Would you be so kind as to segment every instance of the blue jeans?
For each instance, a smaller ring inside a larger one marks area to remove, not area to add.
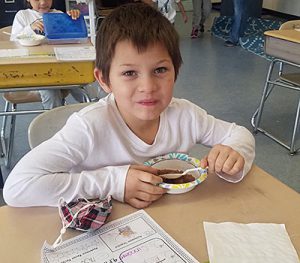
[[[230,34],[230,41],[236,44],[239,42],[239,38],[244,35],[243,34],[245,30],[247,24],[247,20],[249,16],[249,6],[253,0],[233,0],[234,12],[232,28]]]

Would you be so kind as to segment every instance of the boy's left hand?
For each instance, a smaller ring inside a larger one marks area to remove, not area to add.
[[[201,167],[205,167],[208,166],[209,172],[212,173],[220,173],[222,172],[228,175],[234,175],[241,171],[244,167],[245,161],[242,155],[241,155],[231,147],[226,145],[219,144],[214,146],[213,147],[210,151],[206,157],[201,160]]]
[[[80,15],[80,10],[76,9],[72,9],[72,10],[67,11],[67,13],[70,17],[71,16],[72,19],[76,20]]]

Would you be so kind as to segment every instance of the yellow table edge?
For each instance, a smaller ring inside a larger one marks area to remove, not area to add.
[[[94,61],[80,61],[82,62],[62,63],[55,63],[23,64],[16,64],[0,65],[0,89],[2,88],[34,86],[69,85],[86,84],[94,81],[94,77],[93,73],[94,67]]]

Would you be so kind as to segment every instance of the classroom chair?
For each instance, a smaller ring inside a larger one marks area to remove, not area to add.
[[[1,129],[0,134],[1,143],[2,147],[2,157],[4,157],[4,165],[9,168],[11,159],[15,131],[16,121],[16,116],[19,115],[37,114],[47,111],[43,109],[38,109],[18,110],[18,105],[32,103],[41,102],[41,98],[38,91],[18,91],[16,92],[5,92],[2,96],[5,101],[5,104],[3,112],[9,114],[3,116]],[[63,98],[63,104],[66,98],[70,92],[68,90],[62,90]],[[10,118],[10,121],[7,119]]]
[[[70,115],[93,103],[92,101],[87,103],[72,104],[55,108],[47,111],[39,115],[33,119],[29,126],[28,131],[28,137],[29,145],[31,149],[37,146],[44,141],[50,138],[58,131],[63,127]]]
[[[254,113],[251,119],[251,123],[254,129],[254,133],[261,132],[267,136],[287,149],[288,149],[290,154],[293,155],[297,153],[300,148],[296,149],[295,143],[299,130],[300,106],[300,94],[298,94],[299,97],[296,111],[295,116],[292,135],[290,140],[290,144],[285,143],[280,139],[261,127],[261,120],[265,104],[269,96],[275,87],[279,88],[283,88],[300,92],[300,64],[288,61],[278,58],[276,56],[271,62],[268,72],[263,92],[259,106]],[[295,29],[296,27],[300,27],[300,20],[294,20],[283,23],[279,30],[284,30]],[[290,70],[286,70],[286,66],[288,66]],[[291,73],[291,68],[293,69],[293,73]],[[278,54],[278,57],[282,55]]]

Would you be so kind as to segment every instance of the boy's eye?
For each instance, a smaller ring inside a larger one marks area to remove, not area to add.
[[[134,71],[125,71],[127,72],[123,72],[122,75],[130,77],[131,76],[135,76],[136,74],[136,72]]]
[[[166,67],[160,67],[156,69],[155,68],[155,73],[161,74],[159,73],[164,73],[168,70],[167,69]]]

